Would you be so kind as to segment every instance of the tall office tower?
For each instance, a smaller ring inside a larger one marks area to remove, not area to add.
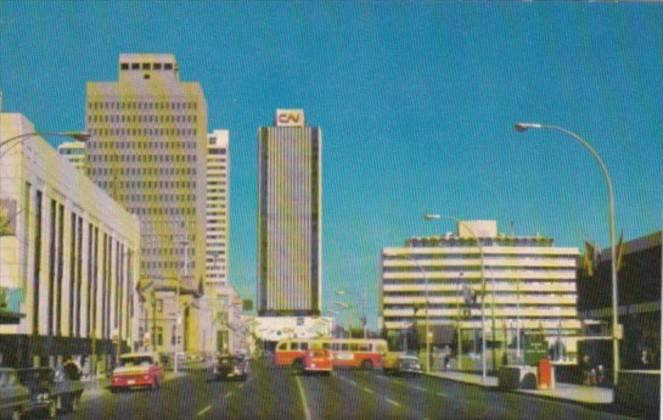
[[[121,54],[118,62],[119,80],[111,82],[87,82],[86,126],[92,137],[86,146],[88,174],[96,183],[130,211],[139,217],[141,225],[141,270],[142,288],[154,287],[155,292],[170,290],[185,294],[194,292],[202,283],[205,273],[205,222],[207,107],[205,97],[198,82],[180,82],[178,63],[172,54]],[[157,340],[160,328],[167,332],[177,328],[173,316],[166,325],[152,326],[152,341]],[[159,316],[172,313],[172,307],[166,307]],[[198,346],[188,342],[185,334],[184,348]],[[187,308],[183,314],[186,318],[190,312]],[[179,311],[180,305],[173,301]],[[168,300],[174,300],[175,293]]]
[[[57,148],[57,152],[72,164],[77,170],[85,171],[85,143],[81,141],[62,142]]]
[[[321,170],[322,134],[320,128],[305,125],[303,110],[286,110],[278,109],[275,116],[274,126],[260,127],[258,131],[258,157],[259,161],[258,210],[259,215],[258,226],[258,312],[260,316],[319,315],[321,305],[321,215],[322,209]]]
[[[229,228],[229,182],[230,160],[229,149],[229,130],[215,130],[208,135],[207,174],[207,192],[206,251],[207,255],[206,268],[206,285],[214,285],[225,286],[227,282],[229,269],[228,246]]]

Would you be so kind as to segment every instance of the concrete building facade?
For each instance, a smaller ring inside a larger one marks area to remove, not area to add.
[[[459,231],[441,236],[414,237],[407,240],[404,247],[384,248],[382,252],[381,298],[379,321],[390,335],[401,336],[410,328],[424,329],[426,324],[426,306],[433,344],[437,346],[452,345],[455,351],[459,329],[464,352],[477,353],[482,324],[481,317],[482,288],[481,273],[483,267],[486,291],[485,301],[486,339],[495,342],[495,346],[514,348],[527,332],[543,332],[550,345],[558,341],[562,342],[565,351],[557,356],[571,361],[575,358],[577,339],[581,326],[577,313],[576,262],[579,251],[576,247],[556,247],[552,238],[540,236],[517,236],[498,233],[496,221],[467,221],[459,226]],[[468,226],[479,238],[480,248],[468,230]]]
[[[320,314],[321,303],[322,183],[322,134],[320,128],[306,125],[303,110],[284,110],[278,109],[275,116],[274,126],[260,127],[258,131],[258,158],[259,164],[258,207],[258,316],[307,316]]]
[[[131,214],[62,157],[40,136],[34,135],[0,149],[0,202],[9,221],[0,235],[0,287],[5,298],[4,304],[14,312],[22,314],[19,322],[13,325],[0,325],[0,352],[5,366],[52,366],[62,363],[63,357],[72,356],[80,362],[86,373],[101,372],[110,366],[116,352],[129,350],[132,337],[136,331],[134,289],[139,279],[140,249],[140,225],[137,217]],[[34,126],[21,114],[2,113],[0,117],[0,142],[21,134],[35,132]]]
[[[199,335],[199,307],[193,301],[203,285],[205,274],[205,224],[207,107],[200,83],[180,81],[178,64],[172,54],[121,54],[118,63],[119,80],[111,82],[88,82],[86,88],[86,128],[93,135],[86,145],[87,172],[93,181],[139,218],[141,225],[141,289],[148,300],[144,313],[151,313],[151,331],[163,331],[163,336],[181,326],[177,333],[186,336],[173,340],[163,339],[157,350],[201,350],[203,340]],[[179,325],[166,305],[159,305],[160,294],[165,302],[175,299],[175,312],[180,312],[184,318]],[[149,344],[155,346],[153,336]],[[167,293],[173,299],[165,299]]]

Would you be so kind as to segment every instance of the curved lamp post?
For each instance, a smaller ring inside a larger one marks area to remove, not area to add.
[[[618,314],[618,297],[617,282],[616,259],[615,232],[615,215],[614,196],[611,179],[606,166],[598,154],[588,142],[575,133],[562,127],[537,123],[527,123],[519,122],[513,126],[518,132],[522,132],[532,129],[547,129],[561,132],[577,141],[590,152],[591,155],[595,158],[599,165],[607,186],[609,198],[609,229],[611,252],[611,275],[612,297],[612,332],[613,354],[613,387],[618,384],[619,359]]]
[[[7,139],[0,142],[0,149],[4,146],[8,146],[12,142],[17,142],[17,144],[33,136],[46,136],[65,137],[69,137],[79,141],[86,141],[92,136],[88,133],[83,131],[66,131],[62,132],[34,132],[24,133]],[[0,152],[0,158],[8,152],[9,148],[3,152]]]
[[[460,219],[449,215],[433,214],[425,214],[424,218],[429,221],[433,220],[444,219],[453,221],[465,227],[475,241],[479,250],[481,263],[480,275],[481,285],[481,313],[482,345],[482,383],[485,383],[487,378],[486,351],[485,322],[485,297],[486,293],[485,272],[485,262],[483,248],[474,230],[466,223]],[[492,316],[493,336],[494,334],[495,322],[494,305],[492,305]],[[493,364],[495,364],[495,357],[493,357]]]

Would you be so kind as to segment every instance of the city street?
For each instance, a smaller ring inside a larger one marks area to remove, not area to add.
[[[165,382],[158,391],[140,390],[113,394],[106,390],[85,397],[78,411],[61,417],[68,419],[130,419],[240,418],[255,419],[307,419],[392,418],[406,419],[463,418],[625,418],[579,406],[504,392],[498,392],[430,377],[408,378],[386,376],[379,371],[336,370],[331,376],[295,374],[292,370],[275,368],[266,359],[252,362],[253,369],[246,382],[212,382],[208,371],[194,370]]]

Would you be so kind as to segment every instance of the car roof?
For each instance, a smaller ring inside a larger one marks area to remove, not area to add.
[[[157,358],[160,356],[156,353],[148,352],[137,352],[133,353],[126,353],[121,355],[120,358],[139,357],[148,357]]]

